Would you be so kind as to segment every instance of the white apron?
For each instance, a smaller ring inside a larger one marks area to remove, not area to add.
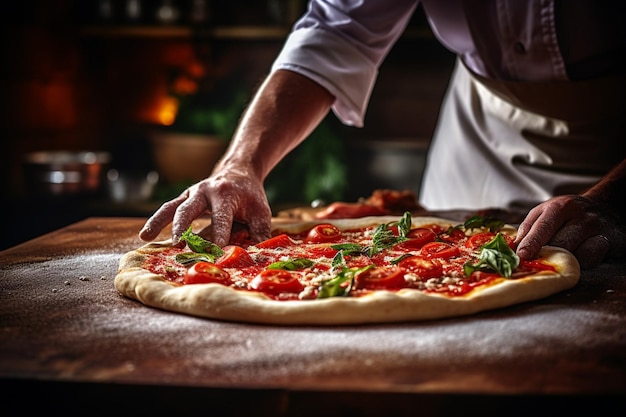
[[[420,193],[420,201],[427,209],[436,210],[501,208],[517,212],[525,212],[535,205],[556,195],[581,192],[596,182],[609,170],[626,157],[625,145],[626,139],[626,76],[615,76],[590,81],[531,83],[487,80],[471,72],[458,60],[455,68],[429,152]]]

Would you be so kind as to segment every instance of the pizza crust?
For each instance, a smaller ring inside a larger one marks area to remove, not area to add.
[[[118,291],[125,296],[139,301],[145,305],[165,310],[213,319],[280,325],[335,325],[381,323],[428,320],[468,315],[484,311],[540,299],[575,286],[580,278],[580,268],[573,254],[559,248],[545,246],[539,254],[558,267],[558,274],[546,273],[513,280],[504,279],[500,282],[485,288],[479,288],[459,298],[407,289],[396,291],[377,291],[361,297],[338,297],[316,300],[276,301],[258,293],[237,290],[218,284],[175,285],[156,274],[141,268],[146,253],[158,251],[171,245],[170,241],[149,243],[126,254],[121,259],[115,285]],[[372,218],[335,220],[331,222],[341,228],[355,227],[397,220],[399,217],[376,217]],[[279,225],[274,228],[287,232],[299,232],[320,221]],[[412,219],[414,225],[435,223],[444,225],[459,223],[444,219],[424,217]]]

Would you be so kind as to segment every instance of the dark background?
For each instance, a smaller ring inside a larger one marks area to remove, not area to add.
[[[105,183],[96,191],[55,195],[37,190],[25,179],[25,156],[32,151],[53,150],[74,151],[93,150],[110,152],[112,159],[103,169],[131,170],[141,175],[155,168],[149,134],[159,123],[158,114],[161,103],[171,93],[173,80],[177,75],[200,70],[202,82],[211,85],[233,85],[249,97],[268,71],[292,24],[307,7],[303,0],[239,1],[235,2],[207,1],[208,13],[201,22],[194,21],[191,0],[171,1],[179,10],[179,19],[165,23],[155,17],[163,0],[140,1],[141,15],[132,19],[126,10],[127,0],[111,0],[112,15],[102,14],[102,0],[28,0],[6,2],[1,42],[0,89],[2,103],[0,169],[4,226],[1,235],[0,250],[89,216],[148,216],[165,200],[175,195],[183,184],[169,184],[161,180],[150,200],[130,203],[112,202]],[[408,28],[383,65],[366,116],[366,126],[360,129],[343,126],[332,116],[328,118],[324,132],[318,132],[317,147],[323,149],[332,148],[342,174],[333,193],[317,197],[352,201],[369,194],[375,188],[408,188],[418,192],[424,154],[430,139],[454,59],[434,38],[419,9]],[[293,191],[308,186],[297,181],[316,181],[316,172],[307,172],[306,159],[317,152],[312,144],[308,149],[297,149],[287,162],[277,169],[277,175],[268,186],[274,189],[273,209],[310,203],[310,195],[305,197]]]

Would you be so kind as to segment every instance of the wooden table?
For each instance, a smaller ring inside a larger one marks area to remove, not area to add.
[[[623,409],[626,392],[626,263],[611,263],[584,273],[578,287],[543,300],[463,318],[401,324],[327,327],[281,327],[214,321],[149,308],[119,295],[113,285],[120,255],[142,244],[136,235],[144,219],[130,218],[91,218],[0,252],[0,375],[5,406],[23,412],[52,409],[70,415],[118,413],[123,409],[136,414],[179,415],[228,409],[227,415],[331,416],[358,415],[453,415],[479,409],[481,415],[535,415],[545,410],[580,413],[587,406],[591,411],[608,404]]]

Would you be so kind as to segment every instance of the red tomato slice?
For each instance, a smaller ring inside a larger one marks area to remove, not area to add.
[[[231,285],[230,275],[215,264],[207,262],[197,262],[187,270],[184,276],[184,282],[187,284],[212,283],[217,283],[225,285]]]
[[[415,273],[421,278],[427,279],[428,278],[440,277],[443,273],[443,267],[440,261],[419,256],[411,256],[401,260],[398,264],[399,267],[407,271]]]
[[[426,257],[433,258],[449,259],[451,258],[460,256],[460,251],[458,247],[444,242],[431,242],[424,245],[421,249],[421,254]]]
[[[466,246],[472,249],[477,249],[492,240],[497,234],[490,232],[483,232],[470,236],[466,242]]]
[[[417,228],[410,231],[407,236],[409,239],[394,246],[399,249],[410,250],[419,250],[427,243],[435,241],[437,236],[432,230],[425,228]]]
[[[379,289],[400,288],[406,286],[406,282],[404,278],[404,272],[400,267],[393,265],[394,266],[377,267],[368,269],[362,272],[355,277],[357,288]]]
[[[224,254],[218,258],[215,262],[217,266],[224,268],[241,268],[255,265],[254,261],[245,249],[239,246],[235,245],[230,245],[223,248]]]
[[[438,224],[425,224],[427,225],[422,225],[421,228],[426,228],[431,230],[436,234],[438,235],[442,233],[447,230],[448,230],[448,228]]]
[[[308,233],[304,240],[305,243],[323,243],[334,242],[338,241],[341,237],[341,231],[335,226],[331,224],[318,224],[311,229]]]
[[[455,228],[451,229],[453,230],[443,232],[443,233],[439,234],[439,239],[445,242],[453,243],[457,243],[461,241],[466,238],[465,232],[459,229]]]
[[[255,245],[257,248],[268,249],[274,249],[282,247],[287,247],[292,246],[296,243],[286,234],[280,234],[270,238]]]
[[[263,271],[252,280],[250,284],[253,289],[257,291],[274,295],[282,293],[298,293],[304,290],[304,286],[301,284],[296,275],[286,270],[276,270],[268,269]]]

